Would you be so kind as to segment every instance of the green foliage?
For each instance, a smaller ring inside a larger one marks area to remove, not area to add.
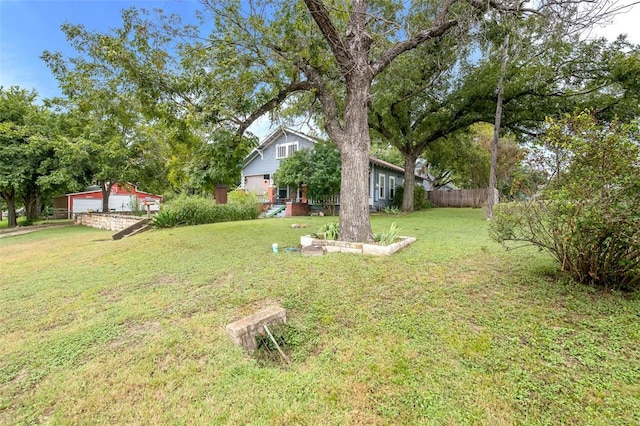
[[[16,86],[6,89],[0,87],[0,195],[6,202],[12,226],[16,226],[14,211],[17,204],[23,204],[26,216],[33,220],[37,219],[40,214],[39,203],[46,202],[52,195],[78,189],[79,183],[84,183],[86,179],[86,159],[90,158],[86,150],[76,148],[75,143],[68,137],[69,129],[63,114],[55,113],[42,106],[36,105],[36,92],[30,92]]]
[[[142,204],[140,200],[137,196],[134,195],[129,197],[128,208],[129,206],[130,211],[136,215],[140,215],[144,213],[145,209],[142,205]]]
[[[499,207],[490,228],[492,238],[502,243],[525,242],[549,251],[566,271],[577,281],[614,289],[640,289],[640,214],[638,210],[640,203],[640,150],[637,127],[619,123],[599,124],[591,114],[584,113],[557,120],[550,120],[548,133],[544,141],[549,152],[562,153],[555,160],[556,169],[553,179],[539,197],[530,201],[508,204]]]
[[[372,139],[371,156],[395,165],[399,167],[404,167],[404,159],[402,154],[397,147],[391,145],[383,138],[379,137],[378,133],[372,131]]]
[[[413,195],[414,211],[426,209],[434,207],[435,206],[426,199],[426,192],[425,188],[421,185],[415,185],[414,188],[414,197]],[[391,201],[391,206],[397,208],[401,207],[403,202],[404,190],[403,186],[397,186],[393,199]]]
[[[387,214],[399,214],[400,212],[400,211],[397,206],[387,206],[382,210]]]
[[[220,222],[257,219],[258,215],[258,207],[254,204],[216,204],[214,200],[205,197],[180,195],[169,204],[165,206],[163,210],[154,216],[154,226],[159,227],[171,227],[185,225],[195,225]]]
[[[230,191],[227,195],[229,204],[250,205],[259,204],[260,200],[255,192],[241,189],[235,189],[237,190]]]
[[[328,142],[317,142],[313,150],[305,149],[297,151],[291,156],[282,161],[278,169],[274,174],[274,181],[277,185],[298,187],[302,184],[307,184],[307,198],[319,201],[331,212],[333,212],[335,198],[340,191],[341,177],[341,164],[340,155],[335,146]]]
[[[282,187],[289,186],[296,188],[308,182],[312,173],[312,150],[305,148],[297,151],[288,157],[281,161],[276,171],[273,175],[273,179],[275,184]]]
[[[184,225],[184,223],[182,223],[178,220],[178,216],[175,211],[168,208],[164,208],[152,216],[153,226],[157,228],[166,228]]]
[[[337,240],[339,236],[339,222],[331,222],[325,224],[321,227],[317,233],[313,233],[310,235],[314,238],[330,240]]]
[[[397,238],[399,233],[403,228],[398,228],[396,222],[393,222],[390,226],[389,230],[385,232],[380,233],[376,233],[374,239],[377,242],[381,243],[382,245],[386,245],[394,243]]]
[[[451,178],[453,183],[460,188],[481,188],[488,187],[493,136],[493,126],[485,123],[479,123],[469,127],[466,131],[456,133],[435,142],[426,150],[425,155],[429,160],[429,165],[433,167],[433,173],[447,170],[451,171]],[[523,184],[530,183],[521,165],[526,153],[524,149],[518,145],[513,135],[508,134],[501,137],[499,141],[496,169],[497,187],[500,193],[501,199],[509,196],[521,186],[518,180],[527,181]]]

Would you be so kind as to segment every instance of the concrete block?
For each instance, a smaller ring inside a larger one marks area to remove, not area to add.
[[[307,235],[305,236],[301,236],[300,238],[300,242],[302,247],[311,246],[313,245],[313,241],[314,239]]]
[[[340,247],[340,252],[344,253],[361,254],[362,254],[362,249],[351,247]]]
[[[311,246],[303,246],[302,249],[302,254],[306,256],[321,256],[325,254],[327,250],[323,247],[310,245]]]
[[[264,325],[270,326],[273,324],[286,323],[286,310],[278,306],[271,306],[257,313],[241,319],[225,326],[227,333],[235,343],[243,347],[248,351],[252,351],[256,349],[256,345],[255,336],[264,334]]]
[[[368,255],[382,256],[386,256],[391,254],[389,248],[386,246],[376,245],[372,244],[368,244],[364,246],[362,253]]]

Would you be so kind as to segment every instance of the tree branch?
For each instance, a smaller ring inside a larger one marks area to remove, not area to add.
[[[382,117],[380,113],[374,112],[377,121],[371,120],[369,124],[369,127],[383,136],[390,140],[394,140],[394,136],[390,130],[384,125]]]
[[[324,111],[325,125],[325,129],[332,140],[340,147],[342,140],[340,136],[342,133],[342,128],[339,117],[339,109],[335,98],[328,88],[319,71],[308,63],[299,62],[296,65],[307,77],[311,83],[316,97],[320,102]]]
[[[299,81],[288,84],[271,99],[262,105],[246,118],[241,121],[236,132],[236,136],[242,136],[247,129],[253,122],[266,113],[271,111],[276,108],[286,99],[288,95],[295,92],[312,90],[315,86],[309,81]]]
[[[407,40],[397,43],[382,54],[382,56],[371,64],[371,69],[374,76],[378,74],[396,58],[401,54],[417,47],[428,40],[442,36],[448,30],[458,24],[458,20],[444,20],[451,7],[457,0],[446,0],[438,14],[431,28],[419,32]]]
[[[305,4],[329,45],[330,48],[343,74],[347,75],[352,66],[352,58],[337,29],[331,20],[328,10],[322,0],[304,0]]]

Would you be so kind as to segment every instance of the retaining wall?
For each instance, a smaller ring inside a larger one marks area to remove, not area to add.
[[[144,219],[144,217],[109,213],[77,213],[74,218],[74,224],[87,226],[95,228],[117,232],[121,231],[138,222]]]

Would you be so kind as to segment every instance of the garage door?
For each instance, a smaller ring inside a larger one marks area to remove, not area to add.
[[[74,213],[85,213],[90,210],[95,212],[102,210],[102,199],[74,199],[72,208]]]

